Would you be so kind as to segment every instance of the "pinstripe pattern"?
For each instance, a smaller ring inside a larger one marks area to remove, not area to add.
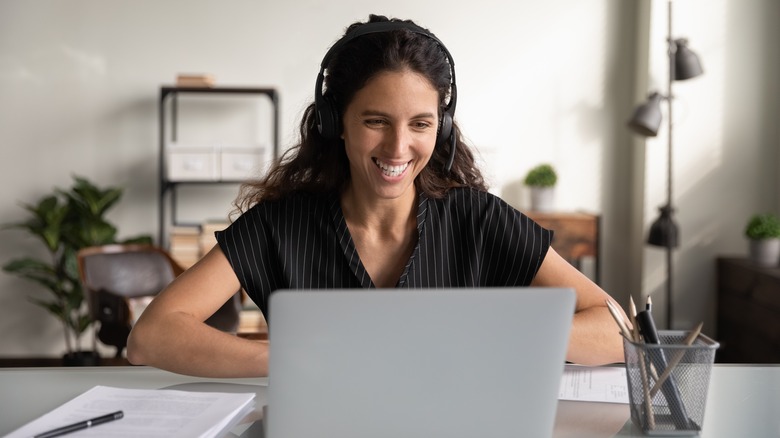
[[[272,291],[280,289],[355,288],[374,288],[373,284],[362,264],[346,224],[337,195],[324,196],[304,193],[297,193],[279,201],[259,203],[241,216],[225,230],[216,233],[218,243],[228,259],[243,287],[263,312],[267,315],[267,298]],[[494,195],[467,188],[451,189],[445,199],[431,199],[419,195],[417,220],[418,242],[397,284],[397,288],[488,287],[528,286],[539,268],[552,239],[552,232],[541,227]]]

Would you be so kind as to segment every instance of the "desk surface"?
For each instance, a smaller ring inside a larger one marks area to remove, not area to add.
[[[102,385],[132,388],[164,388],[207,391],[240,392],[255,392],[257,396],[257,415],[266,399],[267,379],[209,379],[184,376],[146,367],[96,367],[92,368],[8,368],[0,371],[0,435],[6,434],[96,385]],[[710,438],[746,436],[757,437],[780,437],[780,366],[715,365],[712,373],[704,423],[701,437]],[[640,430],[633,426],[629,417],[629,407],[625,404],[559,401],[554,434],[555,438],[571,437],[582,438],[643,436]],[[261,426],[258,422],[252,425],[239,425],[232,432],[232,436],[251,437],[263,437]]]

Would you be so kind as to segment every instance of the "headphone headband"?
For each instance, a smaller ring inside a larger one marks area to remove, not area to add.
[[[315,108],[319,132],[326,138],[337,138],[341,132],[340,119],[335,104],[323,95],[324,73],[333,54],[341,50],[344,45],[357,38],[368,34],[388,32],[404,29],[427,37],[434,41],[444,53],[450,66],[451,79],[450,84],[450,98],[442,115],[436,143],[437,148],[449,139],[451,144],[448,160],[445,167],[448,172],[451,167],[455,157],[456,140],[453,125],[453,120],[457,99],[457,90],[455,78],[454,61],[446,47],[435,35],[423,28],[412,23],[400,21],[366,22],[348,33],[331,46],[321,62],[315,86]]]
[[[448,59],[452,71],[454,72],[454,62],[450,54],[444,45],[435,35],[423,28],[412,23],[400,21],[386,21],[384,22],[371,22],[362,24],[352,31],[343,36],[340,40],[333,44],[324,57],[321,63],[321,68],[324,70],[333,53],[337,52],[342,46],[356,38],[367,34],[389,32],[391,31],[405,29],[415,33],[423,35],[435,41],[441,47]]]

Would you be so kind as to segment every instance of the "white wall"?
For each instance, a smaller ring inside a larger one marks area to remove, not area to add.
[[[212,72],[220,85],[273,86],[281,91],[281,145],[292,145],[301,110],[310,102],[321,57],[348,24],[374,13],[411,18],[434,31],[445,43],[455,58],[459,91],[457,119],[479,152],[494,191],[521,209],[528,205],[520,181],[528,168],[547,160],[559,168],[558,208],[591,210],[603,214],[604,286],[621,301],[655,286],[631,272],[657,277],[653,254],[647,254],[647,268],[641,269],[641,232],[642,205],[657,205],[655,181],[648,179],[648,201],[642,204],[643,190],[631,183],[636,139],[623,127],[642,84],[634,50],[641,41],[648,0],[633,3],[620,0],[485,0],[478,2],[393,0],[373,6],[357,0],[326,2],[311,0],[266,1],[168,0],[5,0],[0,3],[0,144],[4,159],[0,161],[0,223],[16,222],[25,216],[18,203],[33,201],[54,187],[70,184],[70,174],[83,175],[98,183],[124,186],[124,200],[110,213],[122,236],[157,232],[157,100],[160,85],[170,84],[179,72]],[[691,0],[679,20],[707,65],[707,78],[690,85],[702,95],[686,96],[691,116],[677,131],[720,136],[719,173],[697,173],[698,178],[679,178],[680,214],[686,244],[679,261],[680,280],[689,288],[698,283],[706,290],[704,304],[681,299],[679,307],[713,307],[713,257],[720,252],[744,253],[738,232],[746,210],[773,207],[778,198],[776,185],[753,197],[741,195],[767,186],[773,174],[762,154],[778,149],[777,96],[763,92],[778,71],[777,54],[767,56],[778,34],[769,24],[768,11],[778,18],[778,6],[767,0]],[[64,349],[56,321],[25,298],[45,295],[45,290],[0,272],[0,356],[57,355]],[[0,264],[20,254],[41,253],[37,243],[18,231],[2,230]],[[680,148],[678,175],[687,175],[713,153],[702,141],[700,147]],[[202,207],[218,215],[228,213],[235,188],[224,188],[199,198]],[[698,102],[723,102],[721,114],[699,113]],[[689,11],[704,5],[718,12],[716,21]],[[703,238],[686,231],[711,227],[705,251],[699,249]],[[652,169],[657,148],[647,143],[648,169]],[[735,39],[737,45],[718,44],[721,33]],[[724,191],[733,180],[740,182],[734,191]],[[729,206],[715,203],[729,193]],[[690,319],[701,319],[696,310]]]

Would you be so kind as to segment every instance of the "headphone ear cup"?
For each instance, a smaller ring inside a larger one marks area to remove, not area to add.
[[[452,133],[453,118],[450,113],[445,111],[442,116],[440,123],[439,130],[437,134],[436,147],[441,147],[450,137]]]
[[[329,139],[335,139],[339,137],[341,133],[341,127],[338,115],[338,112],[333,102],[328,97],[323,96],[316,109],[317,113],[318,130],[323,137]]]

